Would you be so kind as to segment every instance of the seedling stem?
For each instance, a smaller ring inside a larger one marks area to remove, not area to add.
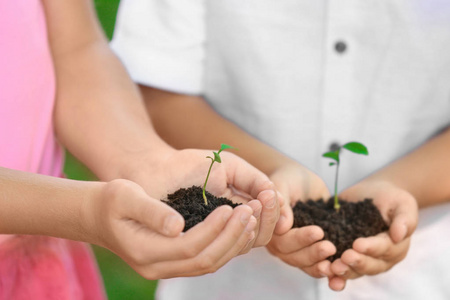
[[[211,164],[208,171],[203,188],[203,197],[205,205],[208,205],[208,201],[206,195],[206,185],[214,162],[222,163],[221,162],[220,152],[221,152],[226,149],[237,149],[231,146],[225,144],[221,144],[221,146],[217,153],[213,151],[214,157],[208,156],[205,158],[210,158],[211,160]]]
[[[352,152],[357,154],[368,155],[368,151],[366,147],[362,144],[358,142],[349,142],[340,147],[336,150],[324,153],[323,157],[331,158],[335,162],[330,162],[329,165],[330,166],[336,165],[335,185],[334,192],[334,207],[336,211],[339,211],[340,207],[340,205],[337,192],[338,190],[338,174],[340,162],[340,157],[339,157],[341,148],[344,148]]]

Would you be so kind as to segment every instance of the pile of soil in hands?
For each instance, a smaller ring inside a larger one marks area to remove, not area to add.
[[[222,205],[228,205],[233,208],[241,204],[234,203],[228,199],[223,197],[217,197],[206,191],[205,193],[208,201],[208,205],[205,205],[203,197],[203,189],[198,186],[193,186],[189,188],[182,188],[167,196],[167,200],[161,200],[179,212],[185,218],[185,226],[183,230],[185,232],[203,220],[216,208]]]
[[[293,208],[294,216],[294,223],[293,228],[314,225],[320,226],[324,231],[324,239],[332,242],[337,248],[335,255],[328,257],[331,262],[340,257],[344,251],[351,248],[354,241],[360,237],[366,237],[376,235],[390,228],[383,219],[378,209],[373,203],[372,199],[368,199],[358,202],[350,202],[343,200],[339,200],[340,206],[339,212],[334,209],[334,197],[332,197],[326,202],[322,199],[317,201],[309,200],[306,202],[298,201]]]

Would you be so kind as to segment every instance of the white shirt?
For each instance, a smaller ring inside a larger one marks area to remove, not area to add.
[[[369,157],[342,152],[339,180],[340,190],[345,188],[417,147],[450,123],[450,1],[442,0],[343,0],[339,1],[273,0],[182,1],[176,0],[122,0],[112,45],[137,82],[181,93],[203,95],[218,112],[258,138],[299,161],[320,175],[332,189],[334,173],[328,166],[329,161],[321,157],[332,142],[360,141],[369,147]],[[450,299],[450,241],[440,236],[450,228],[450,203],[421,211],[418,228],[414,234],[407,258],[388,272],[351,281],[342,293],[329,291],[326,279],[319,280],[311,278],[260,249],[253,250],[247,255],[236,258],[214,274],[193,278],[180,278],[161,281],[158,293],[159,299],[385,299]]]

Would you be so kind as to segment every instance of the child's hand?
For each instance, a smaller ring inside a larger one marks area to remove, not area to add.
[[[281,210],[280,220],[277,225],[274,236],[267,247],[271,253],[290,265],[301,269],[311,276],[317,277],[331,276],[330,263],[326,258],[335,253],[336,249],[334,245],[328,241],[321,241],[324,235],[322,229],[316,226],[310,226],[292,229],[293,220],[292,205],[299,200],[317,199],[321,198],[328,199],[330,195],[325,183],[315,174],[296,162],[292,161],[291,163],[283,165],[273,173],[270,177],[285,200]]]
[[[218,197],[226,197],[234,202],[244,203],[252,208],[253,214],[257,221],[255,232],[256,236],[241,253],[246,253],[253,247],[266,245],[270,240],[279,217],[280,206],[274,186],[267,176],[234,154],[225,151],[220,154],[222,158],[222,163],[213,165],[206,189]],[[211,155],[213,151],[186,149],[177,151],[169,151],[163,156],[158,156],[156,162],[149,157],[148,161],[144,160],[129,166],[126,178],[136,182],[144,188],[148,194],[155,198],[162,199],[169,193],[183,187],[189,187],[193,185],[203,186],[210,163],[206,157]]]
[[[329,278],[329,285],[332,290],[342,290],[345,286],[346,280],[356,278],[365,275],[374,275],[388,270],[403,259],[406,255],[409,248],[411,234],[415,230],[418,220],[418,209],[417,204],[413,196],[407,192],[386,181],[372,179],[368,178],[346,190],[339,197],[351,201],[360,201],[366,198],[372,198],[375,204],[379,209],[383,217],[390,226],[389,233],[384,232],[372,237],[362,238],[357,239],[353,244],[353,248],[345,251],[342,256],[331,264],[331,269],[334,275]]]
[[[86,200],[83,206],[83,218],[86,230],[93,237],[91,242],[109,249],[117,254],[146,279],[157,279],[184,276],[194,276],[214,272],[242,251],[255,235],[254,231],[256,224],[252,209],[246,205],[241,205],[233,210],[228,206],[223,206],[217,209],[202,222],[185,233],[181,233],[184,226],[184,220],[177,212],[157,199],[150,198],[141,187],[131,181],[123,180],[114,180],[101,186],[94,196]]]

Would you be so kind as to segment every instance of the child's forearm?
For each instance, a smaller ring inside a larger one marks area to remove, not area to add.
[[[192,148],[215,149],[222,143],[232,145],[240,150],[235,153],[243,158],[263,172],[269,175],[273,173],[279,167],[286,164],[292,164],[293,160],[255,138],[231,122],[227,120],[214,111],[210,106],[202,97],[178,94],[160,90],[149,87],[141,86],[141,90],[146,104],[147,110],[159,135],[175,148]]]
[[[87,226],[87,221],[83,209],[87,201],[92,200],[99,195],[104,183],[94,182],[82,182],[40,175],[0,168],[0,234],[7,234],[44,235],[89,242],[93,242]]]
[[[122,173],[129,167],[129,163],[135,161],[144,153],[156,159],[170,149],[156,134],[147,115],[138,90],[117,58],[110,49],[98,25],[91,1],[81,0],[56,1],[45,0],[52,54],[55,64],[57,87],[55,114],[55,126],[59,140],[79,159],[84,163],[102,180],[124,177]],[[63,22],[58,22],[63,16],[67,16]]]
[[[445,202],[450,200],[450,157],[449,153],[450,145],[450,129],[433,138],[417,149],[386,167],[375,173],[365,180],[377,179],[386,180],[411,193],[417,200],[419,207],[424,207]]]

